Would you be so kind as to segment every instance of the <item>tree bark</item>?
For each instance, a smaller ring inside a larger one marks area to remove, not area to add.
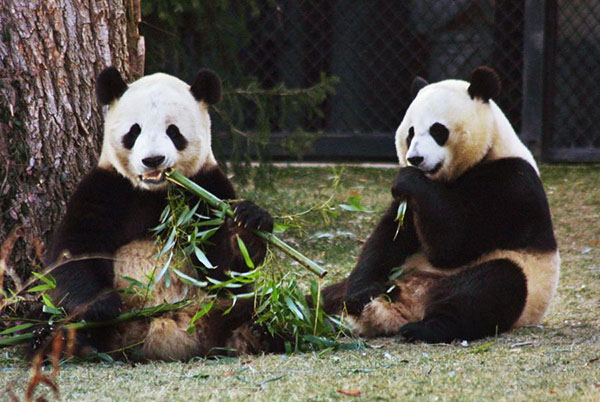
[[[102,140],[102,110],[95,97],[95,77],[105,66],[114,65],[130,80],[142,75],[144,62],[144,42],[138,31],[138,24],[141,18],[140,0],[2,0],[0,7],[0,246],[14,228],[20,227],[21,240],[13,252],[8,264],[19,267],[23,274],[40,258],[41,249],[64,212],[66,201],[83,175],[95,165]]]

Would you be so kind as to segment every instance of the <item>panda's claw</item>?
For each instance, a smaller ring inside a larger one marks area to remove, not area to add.
[[[257,229],[271,232],[273,227],[273,220],[269,213],[252,202],[247,200],[237,203],[234,209],[234,220],[238,225],[240,227],[247,229]]]

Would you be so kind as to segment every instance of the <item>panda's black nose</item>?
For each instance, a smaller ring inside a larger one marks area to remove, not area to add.
[[[408,162],[412,165],[416,167],[420,164],[421,164],[424,159],[425,158],[418,156],[414,156],[416,157],[411,157],[407,158]]]
[[[156,168],[165,160],[165,156],[161,155],[149,157],[142,159],[142,163],[146,166],[152,168]]]

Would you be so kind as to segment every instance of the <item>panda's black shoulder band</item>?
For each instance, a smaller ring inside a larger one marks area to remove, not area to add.
[[[201,69],[198,73],[190,89],[194,97],[199,101],[203,101],[211,105],[219,102],[221,98],[221,81],[217,74],[211,70],[207,69]]]
[[[127,84],[125,83],[116,67],[111,66],[104,69],[99,75],[96,81],[96,94],[99,101],[104,105],[108,105],[114,100],[120,98],[127,89]]]

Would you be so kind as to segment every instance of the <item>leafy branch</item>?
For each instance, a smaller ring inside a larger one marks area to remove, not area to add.
[[[174,303],[163,303],[158,305],[137,310],[132,310],[124,313],[110,320],[94,322],[90,321],[80,321],[63,325],[62,328],[66,330],[78,330],[98,328],[102,327],[113,326],[123,322],[148,318],[161,315],[167,312],[180,310],[188,306],[196,300],[193,299],[186,300]],[[22,334],[13,336],[12,337],[0,338],[0,348],[18,345],[26,342],[35,336],[34,331]],[[0,335],[5,335],[27,329],[34,325],[30,323],[16,326],[0,332]]]
[[[166,174],[168,180],[187,189],[200,198],[212,207],[224,212],[228,216],[233,217],[233,211],[229,204],[215,196],[198,185],[174,169]],[[301,264],[310,271],[322,278],[326,275],[327,271],[304,255],[287,244],[271,233],[255,230],[255,234],[272,245],[278,248]]]

